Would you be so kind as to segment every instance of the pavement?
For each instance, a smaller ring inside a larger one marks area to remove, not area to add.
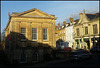
[[[62,59],[58,59],[50,61],[48,61],[46,62],[33,65],[24,66],[20,66],[21,68],[24,67],[26,68],[31,67],[43,67],[54,64],[56,63],[56,64],[60,62],[61,63],[63,63],[69,60],[68,58],[64,59],[66,58]]]
[[[59,59],[46,62],[38,64],[26,66],[20,66],[21,68],[25,67],[23,68],[28,68],[41,67],[62,67],[60,68],[65,67],[71,68],[74,67],[79,67],[79,68],[83,67],[96,68],[100,68],[100,64],[99,59],[100,61],[100,55],[99,54],[95,54],[94,53],[93,58],[80,61],[74,61],[76,62],[69,61],[71,60],[67,58],[65,59]]]
[[[56,59],[44,62],[38,63],[39,64],[34,64],[24,65],[26,64],[22,65],[17,65],[13,66],[7,65],[9,66],[1,65],[0,64],[0,68],[28,68],[41,67],[69,67],[67,68],[76,67],[81,67],[79,68],[83,67],[87,67],[96,68],[100,68],[100,61],[99,63],[100,58],[100,54],[93,54],[93,58],[91,59],[87,59],[80,62],[73,62],[69,60],[71,59],[67,57],[63,59]]]

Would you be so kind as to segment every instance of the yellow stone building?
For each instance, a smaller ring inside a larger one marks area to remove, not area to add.
[[[65,41],[65,32],[66,22],[63,22],[63,25],[61,27],[59,22],[57,27],[56,25],[55,33],[56,35],[56,41],[60,39],[63,39],[61,40]]]
[[[6,37],[5,52],[10,55],[8,56],[12,62],[12,60],[17,60],[18,58],[18,62],[20,62],[20,60],[19,56],[20,58],[23,53],[25,57],[26,55],[26,60],[25,58],[24,62],[29,62],[27,61],[32,60],[27,58],[31,57],[31,53],[36,52],[32,50],[38,50],[38,56],[42,56],[42,53],[40,53],[44,51],[43,50],[34,48],[32,49],[29,48],[34,47],[45,46],[50,46],[52,48],[56,48],[56,43],[55,32],[54,28],[55,30],[55,20],[58,18],[54,16],[56,15],[50,15],[42,11],[35,8],[33,9],[19,13],[14,13],[16,12],[12,13],[9,17],[9,20],[7,25],[5,29],[6,33],[5,32]],[[10,50],[14,50],[13,52]],[[16,54],[13,53],[17,52],[16,53]],[[17,57],[16,56],[17,54]]]
[[[74,34],[75,32],[74,41],[74,49],[80,49],[78,48],[87,49],[91,49],[92,46],[96,46],[100,44],[100,40],[99,42],[100,38],[100,24],[99,19],[100,21],[99,16],[100,13],[90,14],[85,13],[85,9],[82,14],[81,12],[79,15],[79,20],[77,24],[75,25],[74,26]]]

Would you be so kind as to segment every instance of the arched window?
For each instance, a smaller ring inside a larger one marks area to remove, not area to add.
[[[27,57],[25,53],[23,51],[20,56],[20,63],[26,63],[27,60],[26,59]]]
[[[33,53],[32,56],[32,62],[38,62],[38,53]]]

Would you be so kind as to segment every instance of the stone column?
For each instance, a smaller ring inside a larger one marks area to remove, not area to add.
[[[32,41],[30,40],[32,40],[32,36],[30,35],[32,35],[32,31],[31,24],[33,22],[28,22],[28,31],[27,29],[28,35],[28,40]]]
[[[78,39],[79,43],[79,50],[81,48],[80,39]]]
[[[91,43],[91,38],[89,34],[89,38],[90,48],[90,50],[92,46]]]
[[[43,33],[42,35],[42,21],[39,25],[39,29],[37,30],[39,30],[38,37],[39,42],[42,43],[43,39],[42,38]]]
[[[84,48],[82,47],[84,44],[83,45],[84,41],[83,38],[81,38],[82,42],[82,45],[81,48]]]
[[[73,49],[76,49],[76,45],[75,38],[74,39],[74,44]]]
[[[52,41],[53,37],[52,39],[52,31],[51,33],[52,29],[52,23],[50,21],[49,26],[49,30],[48,28],[49,32],[48,30],[49,37],[48,41],[49,39],[49,45],[51,46],[53,44]]]
[[[55,21],[54,19],[52,23],[53,27],[52,29],[53,33],[52,36],[53,34],[53,42],[52,40],[53,44],[52,44],[55,48],[56,46],[56,42],[55,31]]]

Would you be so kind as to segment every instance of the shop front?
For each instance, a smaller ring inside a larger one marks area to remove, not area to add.
[[[97,37],[93,36],[95,37],[91,38],[91,40],[93,44],[93,46],[100,46],[100,37]]]
[[[80,43],[81,39],[76,39],[75,41],[76,49],[80,49]]]
[[[84,44],[85,42],[84,49],[90,49],[90,43],[89,38],[84,38]]]

